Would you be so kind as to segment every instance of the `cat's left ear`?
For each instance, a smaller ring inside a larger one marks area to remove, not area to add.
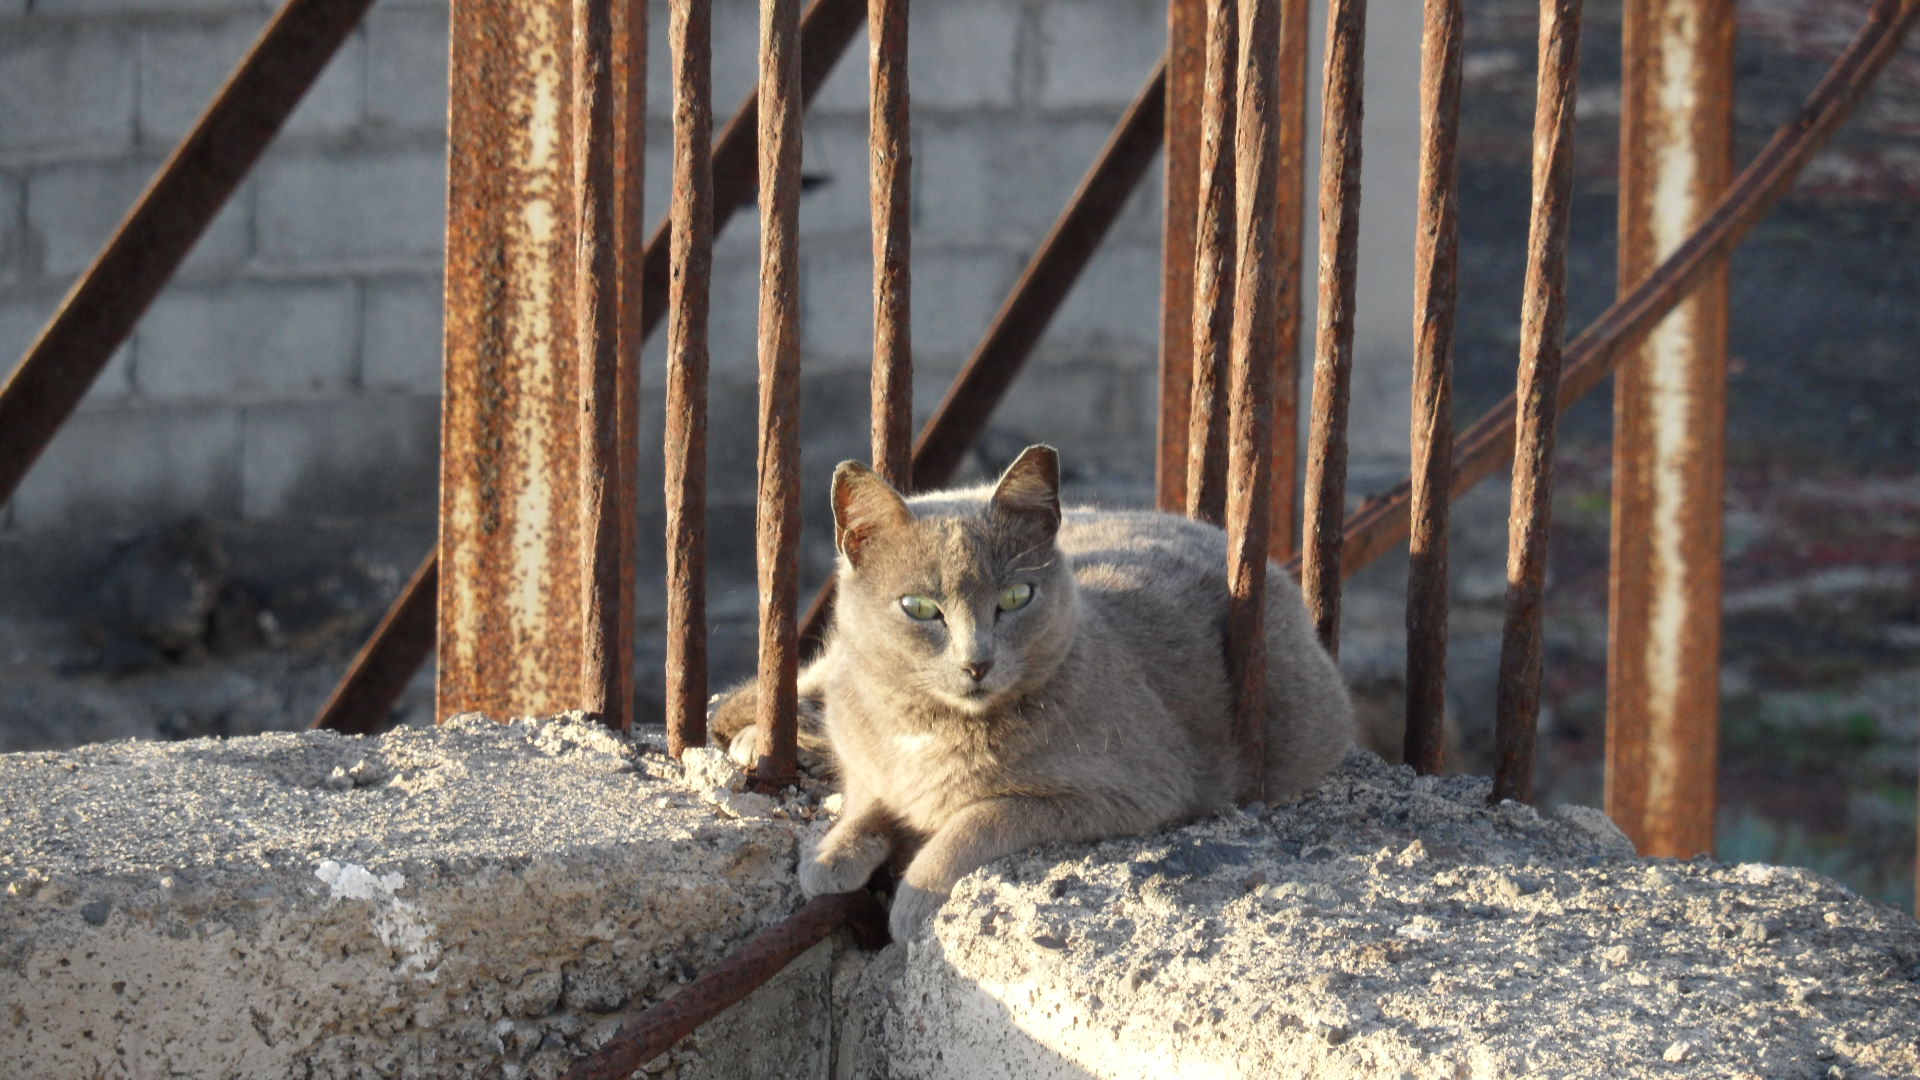
[[[1058,452],[1048,445],[1035,445],[1027,448],[1002,474],[991,497],[990,504],[995,513],[1012,519],[1031,523],[1043,528],[1050,538],[1057,531],[1060,521]]]
[[[899,494],[886,480],[858,461],[844,461],[836,468],[832,482],[832,506],[834,515],[836,548],[858,569],[865,545],[878,534],[911,521],[912,514]]]

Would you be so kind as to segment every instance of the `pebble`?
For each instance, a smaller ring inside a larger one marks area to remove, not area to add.
[[[1664,1051],[1662,1057],[1664,1061],[1671,1063],[1677,1063],[1689,1060],[1695,1048],[1691,1042],[1684,1040],[1672,1042]]]

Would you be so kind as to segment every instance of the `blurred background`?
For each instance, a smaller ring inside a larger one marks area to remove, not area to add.
[[[13,499],[0,507],[0,751],[47,749],[102,739],[230,735],[304,726],[435,535],[448,17],[444,3],[380,0]],[[1910,43],[1791,196],[1756,229],[1733,260],[1719,855],[1812,865],[1869,896],[1911,906],[1920,691],[1920,50]],[[925,418],[1164,47],[1165,5],[1147,0],[975,0],[917,5],[913,20],[916,415]],[[20,355],[271,11],[249,0],[0,0],[0,364]],[[1070,498],[1118,505],[1151,501],[1162,187],[1156,172],[1138,193],[1000,410],[969,468],[989,474],[1034,440],[1063,448]],[[855,42],[805,122],[802,301],[807,594],[832,564],[823,491],[833,461],[865,455],[870,296],[864,48]],[[1527,221],[1536,6],[1525,0],[1468,3],[1455,419],[1463,427],[1513,386]],[[1406,474],[1420,12],[1415,4],[1374,5],[1368,30],[1366,136],[1350,492],[1355,503]],[[1544,800],[1598,803],[1604,726],[1611,384],[1565,418],[1556,483],[1539,787]],[[712,644],[716,687],[751,668],[755,225],[743,214],[716,245],[712,338]],[[1457,768],[1487,772],[1504,573],[1507,491],[1497,476],[1454,507],[1451,708]],[[1588,0],[1583,28],[1569,329],[1576,332],[1614,297],[1621,3]],[[1861,21],[1866,0],[1740,0],[1735,164],[1744,163],[1793,112]],[[1347,597],[1342,658],[1365,710],[1391,718],[1400,712],[1405,556],[1362,572]],[[660,711],[662,344],[644,356],[640,717]],[[750,89],[755,29],[752,0],[715,0],[714,101],[719,124]],[[669,142],[665,4],[653,3],[647,219],[664,213]],[[402,721],[431,722],[431,666],[401,702]]]

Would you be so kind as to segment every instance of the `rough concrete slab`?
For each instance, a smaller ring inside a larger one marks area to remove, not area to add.
[[[1317,794],[1281,812],[1234,813],[1144,840],[1044,849],[970,875],[922,937],[844,975],[846,1042],[843,1077],[885,1067],[896,1077],[1835,1077],[1920,1076],[1920,924],[1810,872],[1771,866],[1640,860],[1602,814],[1585,808],[1544,816],[1516,803],[1486,808],[1487,780],[1420,778],[1357,751]]]
[[[125,742],[0,758],[0,882],[0,1055],[10,1076],[551,1077],[646,1006],[797,905],[793,868],[797,817],[732,817],[738,811],[789,814],[770,800],[707,792],[736,806],[725,813],[679,780],[679,767],[591,724],[571,721],[503,724],[458,718],[437,729],[405,729],[374,740],[310,733],[161,744]],[[740,1010],[647,1070],[676,1076],[825,1075],[829,1050],[826,982],[832,948],[821,946]],[[754,1052],[752,1032],[779,1032],[778,1045]]]

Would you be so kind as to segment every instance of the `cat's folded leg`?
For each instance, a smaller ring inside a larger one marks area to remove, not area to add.
[[[708,733],[715,744],[724,748],[730,757],[743,767],[752,767],[756,758],[758,691],[756,680],[748,680],[711,698],[708,705]],[[831,753],[825,730],[823,692],[816,679],[810,679],[809,674],[820,668],[817,663],[801,673],[799,687],[797,733],[802,767],[815,774],[828,771]]]
[[[864,800],[858,803],[849,797],[847,811],[817,844],[801,853],[799,879],[804,894],[809,897],[850,891],[861,888],[890,854],[892,845],[892,822],[876,803]]]
[[[1088,839],[1140,831],[1159,823],[1141,809],[1113,803],[1097,806],[1083,799],[1000,796],[971,804],[953,816],[928,841],[910,863],[900,883],[890,911],[889,928],[896,942],[913,936],[947,899],[954,885],[967,874],[990,861],[1046,842]]]

